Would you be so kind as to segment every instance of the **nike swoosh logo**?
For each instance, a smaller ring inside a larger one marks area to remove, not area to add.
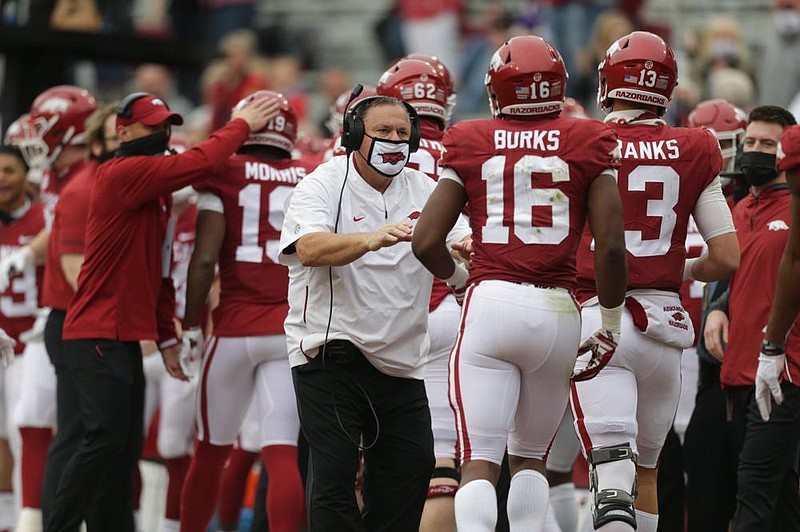
[[[354,223],[355,222],[359,222],[365,218],[365,216],[359,216],[361,217],[355,216],[353,218]]]

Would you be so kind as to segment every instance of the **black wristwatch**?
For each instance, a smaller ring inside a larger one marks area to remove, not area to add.
[[[761,349],[761,353],[768,356],[776,356],[785,354],[784,345],[769,341],[765,339],[762,342]]]

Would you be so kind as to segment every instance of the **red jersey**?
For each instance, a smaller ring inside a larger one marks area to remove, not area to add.
[[[237,155],[228,160],[223,170],[202,185],[201,192],[213,194],[221,200],[226,224],[225,236],[218,258],[221,294],[219,304],[213,313],[214,335],[236,337],[283,334],[287,312],[288,268],[278,263],[279,243],[284,214],[284,204],[298,182],[313,170],[294,160],[288,159],[265,161],[251,156]]]
[[[705,283],[701,281],[693,280],[687,280],[682,283],[680,289],[680,295],[683,307],[688,312],[693,324],[695,333],[695,346],[697,343],[702,317],[703,298]],[[694,219],[690,217],[687,233],[686,246],[687,258],[695,258],[700,256],[706,250],[707,246],[695,223]]]
[[[470,282],[490,279],[534,283],[571,289],[575,287],[575,253],[585,223],[587,208],[587,189],[595,178],[617,167],[617,135],[600,121],[570,118],[548,118],[535,121],[490,119],[463,121],[447,129],[443,142],[445,149],[440,165],[455,171],[463,183],[468,200],[474,252],[470,273]]]
[[[0,328],[4,329],[8,335],[17,340],[14,353],[21,354],[25,346],[19,339],[20,333],[30,329],[33,325],[39,305],[39,289],[43,280],[43,268],[30,266],[23,272],[11,276],[9,286],[6,291],[0,294]],[[4,258],[28,243],[43,229],[45,224],[43,203],[34,202],[15,220],[9,224],[0,223],[0,258]]]
[[[743,386],[754,385],[760,349],[776,290],[779,264],[789,237],[791,193],[784,187],[766,189],[756,198],[751,194],[738,202],[733,211],[733,218],[741,251],[740,268],[731,276],[729,308],[729,339],[721,370],[720,381],[724,386]],[[787,340],[786,351],[790,377],[793,382],[800,383],[800,350],[798,341],[798,326],[796,321]]]
[[[672,128],[657,119],[624,123],[610,122],[609,126],[619,134],[621,157],[618,184],[624,211],[625,236],[628,264],[628,289],[655,289],[678,293],[682,282],[682,274],[687,252],[686,241],[689,219],[701,193],[718,175],[723,164],[718,142],[708,130],[697,128]],[[582,302],[596,295],[591,234],[586,226],[578,254],[578,299]]]
[[[61,263],[61,257],[65,254],[83,254],[86,223],[92,186],[97,166],[96,161],[92,161],[80,168],[60,193],[61,200],[56,203],[47,250],[43,295],[43,304],[54,309],[65,311],[74,293],[66,278]]]
[[[172,259],[171,276],[175,291],[175,315],[179,320],[183,320],[185,314],[186,298],[187,277],[189,264],[194,247],[196,235],[197,205],[191,205],[177,218],[172,245]]]
[[[421,123],[421,136],[419,148],[416,152],[410,154],[407,167],[421,171],[438,182],[440,172],[439,163],[443,149],[442,142],[445,131],[440,129],[436,123],[422,118]],[[429,311],[434,311],[451,292],[450,288],[441,280],[434,278]]]
[[[152,339],[165,340],[175,338],[174,318],[174,290],[169,274],[169,262],[161,259],[169,212],[169,201],[161,200],[173,191],[193,183],[224,166],[228,158],[249,137],[249,126],[243,119],[236,119],[211,135],[208,140],[179,155],[116,157],[98,167],[92,192],[86,232],[85,258],[78,280],[78,288],[67,311],[63,339],[99,338],[133,341]]]

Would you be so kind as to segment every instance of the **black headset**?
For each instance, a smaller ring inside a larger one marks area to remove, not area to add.
[[[371,96],[359,101],[354,105],[345,113],[343,121],[343,128],[341,138],[341,146],[347,149],[349,152],[358,150],[362,143],[365,133],[365,129],[363,120],[356,116],[357,109],[366,102],[380,98],[388,98],[384,96]],[[409,152],[412,153],[418,151],[420,140],[420,121],[418,113],[412,105],[402,100],[391,98],[403,104],[408,112],[411,124],[411,131],[409,139]]]
[[[133,116],[133,111],[132,107],[134,102],[145,97],[152,96],[152,94],[147,92],[134,92],[124,97],[117,106],[116,113],[117,118],[129,119]]]

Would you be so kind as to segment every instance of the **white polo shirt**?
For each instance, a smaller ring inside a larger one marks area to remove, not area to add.
[[[436,183],[424,173],[406,168],[394,178],[384,194],[377,191],[362,178],[351,161],[346,156],[338,156],[321,165],[298,184],[291,198],[285,215],[281,237],[279,262],[290,266],[290,310],[286,325],[290,363],[293,367],[307,362],[307,357],[315,357],[324,341],[330,316],[328,340],[339,339],[349,340],[358,347],[379,371],[394,376],[421,379],[428,351],[427,320],[433,276],[414,256],[409,241],[366,254],[349,264],[339,267],[302,267],[295,253],[284,252],[303,235],[314,233],[333,233],[340,193],[349,161],[349,173],[342,197],[338,233],[343,234],[374,232],[389,223],[409,222],[415,224]],[[468,224],[462,218],[448,234],[448,244],[459,241],[471,233]],[[329,270],[333,278],[333,313],[329,313],[331,296]]]

